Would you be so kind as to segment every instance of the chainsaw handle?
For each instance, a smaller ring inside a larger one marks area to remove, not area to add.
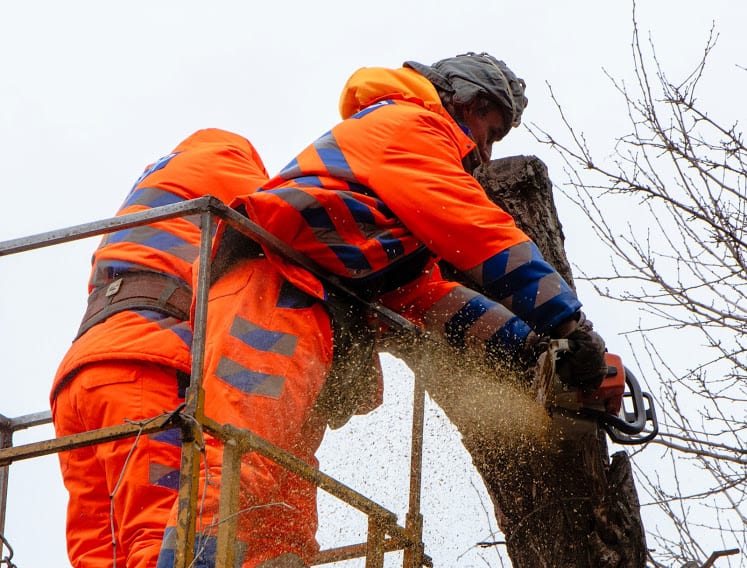
[[[625,380],[629,390],[623,394],[623,398],[632,398],[633,412],[628,412],[623,402],[621,409],[622,416],[614,416],[607,414],[599,417],[605,430],[613,441],[623,445],[640,444],[652,440],[658,433],[658,425],[653,398],[649,393],[642,392],[639,382],[630,370],[625,366]],[[640,435],[649,421],[651,425],[651,431],[643,435]]]

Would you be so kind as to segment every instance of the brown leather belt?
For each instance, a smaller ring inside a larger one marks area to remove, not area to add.
[[[114,314],[127,310],[139,309],[152,310],[186,321],[189,317],[192,298],[192,293],[190,288],[174,278],[153,272],[132,272],[124,274],[107,285],[97,288],[89,295],[87,308],[75,339],[82,335],[89,329]]]

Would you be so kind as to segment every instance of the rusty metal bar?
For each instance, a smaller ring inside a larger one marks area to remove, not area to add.
[[[413,387],[413,411],[411,437],[411,454],[409,500],[408,511],[406,515],[406,527],[412,538],[411,544],[404,550],[403,559],[403,568],[418,568],[422,566],[423,547],[422,542],[423,519],[420,509],[422,490],[422,474],[424,429],[425,387],[421,372],[415,372]],[[422,368],[424,366],[419,364],[418,367]]]
[[[0,257],[66,242],[70,242],[113,231],[147,224],[195,213],[199,213],[209,209],[216,211],[225,211],[229,209],[217,199],[211,196],[207,196],[196,199],[158,207],[149,210],[82,224],[67,228],[45,232],[30,236],[0,242]]]
[[[239,496],[241,481],[240,468],[243,448],[237,439],[229,439],[224,444],[220,491],[219,509],[218,516],[219,521],[216,550],[216,568],[234,568],[235,545],[239,514],[238,516]]]
[[[272,444],[248,430],[241,429],[229,424],[222,425],[206,417],[204,423],[206,429],[223,442],[230,439],[239,440],[245,447],[245,451],[255,451],[267,457],[320,488],[369,516],[376,516],[382,519],[388,529],[392,530],[391,535],[409,542],[409,537],[404,530],[396,525],[396,515],[373,501],[286,451]]]
[[[101,443],[135,436],[139,434],[150,434],[172,428],[179,427],[183,421],[182,415],[177,411],[160,415],[148,420],[109,427],[22,445],[9,447],[0,450],[0,466],[8,465],[16,461],[33,458]]]
[[[385,534],[382,519],[374,515],[368,516],[368,536],[366,552],[366,559],[365,568],[383,568],[385,549],[384,545],[385,539]]]
[[[51,412],[47,411],[36,413],[13,418],[6,417],[0,414],[0,450],[12,447],[13,443],[13,433],[20,430],[40,425],[46,424],[51,422]],[[0,535],[4,534],[6,513],[9,476],[9,464],[0,466]],[[0,541],[0,558],[2,558],[3,545]]]
[[[312,562],[311,566],[316,566],[335,563],[360,558],[365,558],[367,553],[368,543],[360,543],[358,544],[348,545],[320,551]],[[403,544],[400,540],[392,538],[385,538],[383,545],[385,553],[394,552],[403,549]],[[423,566],[431,568],[433,567],[432,559],[425,555],[423,557]]]
[[[713,552],[708,559],[702,566],[701,568],[710,568],[714,565],[716,560],[721,557],[726,556],[734,555],[739,553],[741,549],[735,548],[734,549],[730,549],[718,551]]]
[[[5,527],[5,520],[8,484],[9,470],[9,465],[0,466],[0,536],[4,535]],[[12,437],[11,420],[0,414],[0,451],[4,449],[12,446]],[[4,540],[0,540],[0,558],[3,558]]]
[[[195,306],[192,351],[192,364],[190,384],[186,393],[185,414],[193,420],[188,428],[182,429],[182,451],[176,534],[177,543],[174,568],[188,568],[193,561],[194,552],[200,461],[204,443],[202,431],[202,421],[204,417],[204,391],[202,387],[208,300],[208,285],[210,278],[210,259],[214,221],[212,212],[208,210],[201,213],[201,239],[198,263],[197,286],[195,292]]]
[[[17,417],[7,419],[12,432],[14,432],[37,426],[51,423],[51,411],[43,411]],[[0,414],[0,419],[3,417]]]

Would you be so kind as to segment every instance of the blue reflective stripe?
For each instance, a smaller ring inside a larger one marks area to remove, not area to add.
[[[334,225],[332,220],[326,210],[320,206],[315,207],[308,207],[301,210],[299,212],[310,227],[330,230],[334,230]]]
[[[297,158],[293,158],[278,174],[281,178],[288,180],[296,177],[300,177],[303,173],[300,167],[299,167]]]
[[[211,568],[216,565],[217,543],[217,537],[208,535],[203,532],[199,532],[196,536],[194,547],[194,559],[190,566],[192,568]],[[177,543],[176,527],[169,526],[165,528],[162,544],[156,566],[156,568],[173,568],[175,564],[175,554]],[[234,546],[236,551],[235,556],[239,560],[243,558],[246,548],[246,543],[237,540]]]
[[[158,486],[167,488],[175,491],[179,489],[180,481],[180,473],[179,469],[174,469],[174,470],[164,475],[156,480],[153,484]]]
[[[149,465],[149,480],[150,484],[174,490],[178,490],[180,473],[179,468],[165,466],[156,462],[151,462]]]
[[[530,327],[523,321],[520,318],[516,317],[511,319],[500,328],[496,332],[485,344],[487,352],[495,356],[505,356],[509,353],[519,353],[523,348],[527,337],[531,331]]]
[[[188,322],[183,322],[173,317],[155,310],[133,309],[132,312],[136,313],[150,322],[158,324],[162,329],[167,330],[175,334],[185,345],[191,349],[193,335]]]
[[[444,329],[448,343],[454,347],[461,348],[465,346],[465,335],[470,327],[485,313],[490,309],[490,303],[484,296],[476,296],[461,307],[446,323]]]
[[[573,291],[568,285],[544,259],[534,243],[531,244],[529,260],[506,272],[511,252],[510,248],[488,259],[483,265],[483,287],[487,295],[498,300],[510,298],[509,308],[536,331],[546,333],[578,310],[581,304]],[[558,290],[553,297],[540,299],[538,293],[545,278],[558,275],[552,282],[557,284]],[[527,243],[518,246],[526,247]]]
[[[491,293],[491,297],[498,299],[505,297],[511,294],[512,290],[505,280],[507,265],[509,260],[511,249],[509,248],[495,255],[484,261],[482,271],[482,283],[484,288],[489,289]]]
[[[193,335],[191,327],[189,323],[185,321],[173,326],[170,329],[183,343],[191,348],[192,343],[193,339]]]
[[[355,271],[360,270],[371,270],[371,265],[362,253],[360,248],[355,245],[340,243],[338,244],[332,244],[328,246],[334,253],[338,259],[342,262],[346,269]]]
[[[177,428],[171,429],[159,432],[149,435],[150,439],[170,445],[177,447],[181,447],[181,431]]]
[[[386,253],[389,260],[392,260],[401,256],[404,255],[404,245],[400,239],[392,238],[387,238],[382,236],[377,238],[377,239]]]
[[[164,168],[178,153],[172,153],[158,159],[156,162],[147,167],[141,175],[136,181],[133,186],[133,189],[139,185],[145,178],[156,171]]]
[[[309,308],[315,304],[317,300],[311,296],[303,292],[288,282],[286,280],[282,285],[276,304],[276,307],[280,308],[297,309],[304,309]]]
[[[90,280],[90,284],[93,288],[108,284],[112,280],[128,270],[141,267],[135,263],[118,260],[111,260],[106,259],[95,262],[95,269]]]
[[[366,108],[351,116],[350,118],[359,119],[369,114],[374,111],[379,109],[387,105],[396,104],[391,100],[383,100],[385,101],[380,101]]]
[[[368,187],[362,184],[354,182],[348,182],[348,186],[351,191],[371,197],[376,197],[375,193]],[[379,200],[377,209],[383,211],[389,211],[389,209],[382,205],[384,203]]]
[[[356,199],[349,193],[340,192],[339,195],[356,222],[369,225],[374,225],[375,223],[372,211],[367,205]]]
[[[293,182],[299,186],[307,186],[319,188],[323,188],[324,184],[319,176],[315,176],[307,175],[309,176],[304,176],[293,179]]]
[[[532,324],[536,331],[541,334],[547,333],[554,329],[559,324],[568,319],[581,309],[582,305],[573,291],[566,286],[566,289],[556,296],[533,310],[532,314],[527,316],[527,321]]]
[[[355,177],[344,155],[331,131],[329,131],[314,142],[313,145],[328,172],[332,177],[350,181],[354,181]]]

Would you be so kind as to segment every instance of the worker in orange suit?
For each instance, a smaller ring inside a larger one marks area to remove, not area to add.
[[[426,65],[408,61],[399,69],[365,68],[356,71],[346,83],[339,106],[343,120],[316,140],[256,192],[239,197],[232,206],[297,251],[302,252],[365,299],[376,300],[444,338],[454,350],[475,345],[489,361],[526,357],[541,336],[568,337],[580,348],[567,361],[577,382],[591,385],[601,381],[604,370],[604,341],[587,326],[579,325],[581,302],[507,213],[491,202],[471,174],[473,165],[490,159],[492,145],[519,124],[526,102],[523,82],[502,62],[486,54],[470,53]],[[341,348],[352,328],[365,328],[365,314],[359,314],[315,275],[223,226],[215,239],[213,284],[209,292],[204,385],[206,416],[248,429],[313,465],[328,419],[325,389],[341,363],[351,372],[350,351]],[[299,568],[310,565],[318,550],[315,488],[267,459],[250,452],[243,458],[235,555],[243,568]],[[208,436],[199,486],[201,491],[194,567],[214,567],[221,468],[221,446]],[[176,550],[176,512],[173,508],[157,568],[173,567]],[[469,276],[482,293],[442,278],[437,267],[441,258]],[[359,369],[368,369],[371,362],[361,357]]]
[[[51,394],[53,422],[58,436],[148,419],[176,409],[182,402],[190,371],[192,332],[187,321],[191,302],[191,267],[199,252],[200,220],[198,214],[112,232],[104,237],[93,256],[87,309],[76,338],[58,368]],[[178,429],[156,434],[121,440],[60,453],[62,476],[69,495],[67,518],[67,547],[71,564],[76,568],[102,568],[108,566],[151,568],[155,565],[166,519],[177,494],[181,447]],[[196,131],[165,156],[147,167],[127,196],[117,215],[125,215],[210,194],[228,203],[236,196],[251,192],[267,180],[266,170],[254,147],[242,136],[216,128]]]

